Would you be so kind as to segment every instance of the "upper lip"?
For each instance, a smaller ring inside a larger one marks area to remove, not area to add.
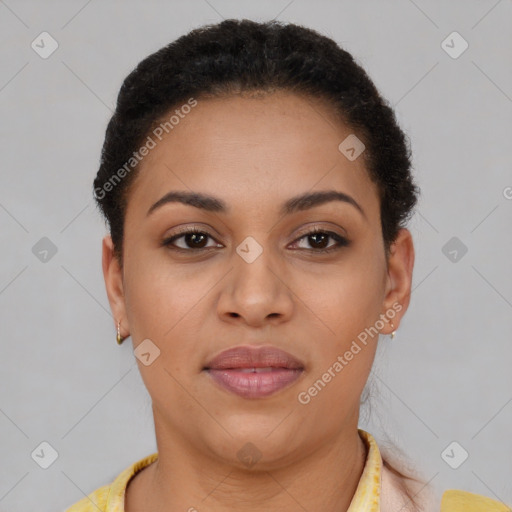
[[[302,362],[288,353],[282,350],[272,346],[261,346],[257,347],[251,346],[238,346],[223,351],[207,363],[205,369],[253,368],[259,368],[272,367],[279,368],[300,369],[304,368]]]

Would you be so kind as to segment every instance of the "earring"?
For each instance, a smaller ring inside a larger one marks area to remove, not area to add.
[[[119,346],[120,345],[121,345],[125,338],[122,337],[120,333],[120,321],[118,321],[117,327],[117,331],[116,340]]]
[[[390,335],[392,340],[393,338],[394,340],[395,333],[396,335],[396,330],[393,330]],[[394,328],[394,325],[391,321],[391,327]]]

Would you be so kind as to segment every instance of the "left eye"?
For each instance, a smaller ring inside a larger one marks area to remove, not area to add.
[[[328,252],[336,250],[342,248],[340,247],[348,246],[350,242],[345,238],[341,236],[336,233],[330,231],[326,231],[315,229],[315,230],[308,232],[297,240],[308,239],[313,240],[313,245],[309,240],[308,243],[314,247],[311,249],[307,249],[305,250],[316,252]],[[332,245],[326,247],[324,242],[330,238],[333,239],[337,242]]]

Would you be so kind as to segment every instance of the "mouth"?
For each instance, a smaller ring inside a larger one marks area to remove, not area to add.
[[[261,398],[269,396],[288,387],[304,373],[304,366],[301,361],[286,352],[271,346],[256,347],[248,346],[240,346],[222,352],[208,363],[203,369],[221,388],[244,398]]]

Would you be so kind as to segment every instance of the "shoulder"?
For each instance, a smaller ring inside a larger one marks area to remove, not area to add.
[[[439,500],[435,495],[432,488],[423,481],[409,478],[407,479],[396,474],[385,465],[382,466],[381,480],[382,484],[381,493],[381,512],[393,512],[397,511],[406,512],[439,512]]]
[[[80,500],[63,512],[103,512],[124,511],[124,502],[125,492],[128,484],[133,477],[143,469],[158,459],[158,451],[143,458],[132,464],[119,474],[112,483],[102,486]]]
[[[63,512],[96,512],[105,510],[106,505],[108,496],[112,485],[106,485],[99,488],[71,506]]]
[[[482,495],[476,494],[466,491],[454,489],[450,489],[443,492],[441,503],[441,512],[512,512],[512,508],[509,507],[501,502]]]

